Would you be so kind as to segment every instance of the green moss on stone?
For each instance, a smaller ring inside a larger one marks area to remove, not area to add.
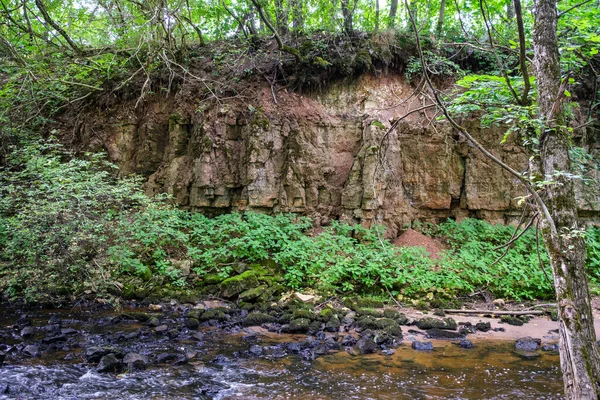
[[[227,279],[221,282],[221,293],[224,297],[228,298],[232,297],[249,289],[255,288],[260,285],[257,276],[256,272],[252,270],[248,270],[241,274]]]
[[[277,320],[276,318],[268,314],[262,313],[249,313],[243,322],[243,325],[248,326],[259,326],[265,323],[276,322]]]
[[[241,293],[240,294],[238,298],[241,301],[248,301],[253,300],[257,298],[267,289],[267,285],[260,285],[258,287],[246,290]]]

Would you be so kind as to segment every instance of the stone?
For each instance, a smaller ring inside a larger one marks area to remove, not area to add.
[[[303,294],[299,292],[295,292],[297,293],[294,293],[294,298],[301,302],[306,303],[314,303],[316,300],[316,296],[312,295]]]
[[[39,347],[36,345],[27,345],[23,350],[23,354],[24,354],[31,357],[39,357],[41,353]]]
[[[160,325],[155,328],[154,331],[158,333],[163,333],[168,331],[169,329],[169,327],[165,324],[161,325]]]
[[[204,309],[193,309],[189,311],[188,311],[184,318],[189,318],[199,320],[204,311]]]
[[[149,310],[155,312],[163,311],[161,310],[163,309],[162,305],[158,304],[150,304],[148,307]]]
[[[109,354],[113,354],[121,359],[125,354],[125,352],[121,350],[111,346],[94,346],[86,349],[84,355],[86,362],[91,363],[95,363],[99,362],[102,357]]]
[[[254,270],[249,270],[237,275],[229,278],[222,281],[220,285],[221,289],[222,296],[226,298],[230,298],[243,292],[249,289],[255,288],[260,285],[257,274]]]
[[[459,347],[466,349],[470,349],[474,347],[473,343],[470,340],[462,338],[458,343]]]
[[[147,358],[137,353],[128,353],[123,357],[123,362],[127,367],[130,372],[145,370],[147,366],[148,362]]]
[[[358,354],[368,354],[375,353],[379,350],[379,346],[375,342],[372,337],[366,336],[368,337],[362,337],[357,341],[355,345],[355,349],[360,353]]]
[[[507,324],[515,326],[521,326],[525,323],[522,320],[516,317],[512,316],[505,315],[501,317],[501,322],[507,323]]]
[[[291,333],[306,333],[309,329],[311,322],[309,319],[303,318],[299,318],[301,319],[297,319],[293,320],[288,324],[287,331]]]
[[[61,330],[61,334],[66,336],[71,335],[73,335],[79,333],[76,329],[70,328],[64,328]]]
[[[446,330],[435,328],[431,329],[427,330],[425,337],[429,339],[435,339],[439,340],[450,339],[448,340],[460,339],[465,336],[459,332],[454,332]]]
[[[558,352],[559,350],[559,345],[556,343],[552,343],[554,344],[545,344],[541,347],[542,351],[551,352]]]
[[[430,351],[434,349],[432,342],[413,341],[411,345],[412,349],[419,351]]]
[[[6,357],[5,353],[1,352],[0,353],[0,368],[2,367]]]
[[[250,313],[246,316],[242,322],[244,326],[259,326],[263,324],[277,321],[277,318],[268,314],[258,312],[256,313]]]
[[[59,342],[66,341],[67,339],[65,335],[60,334],[60,335],[44,337],[46,338],[42,339],[42,342],[46,344],[50,344]]]
[[[253,356],[258,356],[262,355],[263,351],[262,347],[258,345],[252,345],[249,350],[250,354],[255,355]]]
[[[393,349],[384,349],[386,350],[382,350],[381,352],[383,355],[390,356],[394,354],[395,354],[395,350]]]
[[[528,351],[535,351],[539,349],[541,343],[541,339],[528,337],[522,337],[516,340],[515,347],[517,350]]]
[[[119,372],[122,368],[122,364],[113,353],[111,353],[106,355],[101,358],[96,369],[99,372],[110,372],[115,373]]]
[[[262,293],[269,287],[266,285],[260,285],[258,287],[246,290],[239,294],[238,299],[241,301],[250,301],[258,298],[258,297],[262,295]]]
[[[505,301],[502,299],[496,299],[494,300],[493,301],[493,305],[500,308],[505,306]]]
[[[162,353],[158,355],[156,361],[158,364],[162,364],[169,363],[173,362],[179,358],[179,354],[175,353],[170,353],[166,352],[168,353]]]
[[[487,332],[491,329],[491,325],[490,322],[479,322],[475,324],[476,331],[477,330],[483,332]]]
[[[154,317],[153,317],[148,320],[147,325],[151,327],[156,327],[160,326],[160,322],[158,318]]]
[[[23,328],[20,333],[21,337],[25,338],[29,338],[33,336],[35,332],[35,328],[34,328],[31,326],[27,326]]]
[[[198,328],[200,324],[199,320],[194,318],[186,318],[184,322],[185,326],[190,329],[198,329]]]
[[[435,318],[430,317],[426,317],[417,321],[417,327],[420,329],[426,330],[434,328],[452,330],[456,330],[457,326],[456,321],[452,318],[444,318],[443,320]]]

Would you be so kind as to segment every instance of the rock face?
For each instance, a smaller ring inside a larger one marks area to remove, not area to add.
[[[111,160],[120,166],[122,174],[139,173],[147,177],[146,189],[149,194],[170,193],[182,207],[214,214],[238,210],[303,213],[312,216],[317,224],[325,225],[333,218],[370,225],[377,222],[388,226],[387,236],[394,237],[413,220],[438,222],[447,218],[479,217],[495,222],[509,222],[519,217],[515,198],[522,195],[522,188],[507,174],[471,148],[444,122],[437,122],[432,108],[406,115],[428,103],[422,96],[411,96],[415,90],[399,75],[378,76],[364,75],[351,81],[334,83],[319,93],[300,94],[279,90],[276,105],[269,86],[255,88],[252,96],[224,100],[212,105],[208,103],[196,104],[193,96],[180,94],[171,98],[149,97],[143,107],[136,109],[128,102],[101,115],[92,115],[75,130],[82,147],[89,149],[106,148]],[[516,138],[511,137],[501,146],[504,130],[500,128],[482,129],[475,120],[463,123],[493,153],[519,170],[525,168],[528,158]],[[580,185],[578,197],[582,218],[597,219],[600,214],[600,194],[595,185]],[[588,134],[581,144],[596,155],[600,153],[598,135]],[[394,129],[390,129],[394,122],[405,116]]]

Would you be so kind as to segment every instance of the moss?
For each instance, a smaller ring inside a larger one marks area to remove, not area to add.
[[[257,298],[267,289],[267,285],[260,285],[258,287],[246,290],[239,295],[238,299],[241,301],[248,301],[253,300]]]
[[[326,68],[331,65],[331,63],[321,57],[317,56],[315,56],[313,60],[313,65],[323,68]]]
[[[398,325],[391,325],[384,328],[384,332],[389,335],[393,336],[397,338],[402,338],[402,330],[400,326]]]
[[[190,310],[185,316],[185,318],[189,318],[200,319],[201,315],[203,314],[204,310],[194,309],[192,310]]]
[[[522,320],[516,317],[508,315],[503,315],[501,318],[501,322],[504,323],[515,326],[521,326],[525,323]]]
[[[331,332],[338,332],[341,325],[341,323],[337,315],[334,314],[325,325],[325,330]]]
[[[360,308],[356,310],[356,311],[359,316],[370,316],[378,318],[383,317],[384,315],[382,311],[377,310],[370,308]]]
[[[259,326],[265,323],[277,322],[277,319],[273,316],[268,314],[262,313],[249,313],[243,322],[243,326]]]
[[[225,321],[227,318],[226,314],[222,311],[218,309],[212,309],[206,311],[201,315],[200,320],[203,321],[214,320],[221,321]]]
[[[322,329],[322,323],[318,321],[315,321],[311,322],[308,329],[308,333],[314,334]]]
[[[417,328],[426,330],[434,328],[443,329],[455,330],[457,327],[456,321],[452,318],[446,318],[442,320],[435,318],[430,317],[426,317],[417,321]]]
[[[306,333],[309,329],[311,323],[311,319],[302,318],[298,318],[300,319],[295,319],[291,320],[288,326],[287,331],[291,333]]]
[[[303,318],[312,320],[314,319],[314,315],[311,311],[304,309],[296,309],[293,313],[292,319]]]
[[[374,318],[371,316],[363,316],[359,318],[358,317],[357,323],[358,327],[364,330],[365,329],[377,329],[377,325]]]
[[[382,308],[385,306],[384,305],[383,301],[374,299],[365,298],[361,298],[356,301],[358,307],[363,308]]]
[[[249,289],[258,287],[259,283],[256,272],[249,270],[241,274],[227,279],[221,282],[221,293],[224,297],[229,298]]]
[[[323,322],[326,322],[330,320],[334,314],[333,310],[329,308],[325,308],[318,313],[317,319]]]
[[[558,312],[556,308],[555,308],[551,310],[550,313],[551,320],[556,322],[557,320],[558,322]]]

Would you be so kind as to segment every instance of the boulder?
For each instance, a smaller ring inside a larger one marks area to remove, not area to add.
[[[99,362],[97,368],[96,368],[98,372],[110,372],[117,373],[122,369],[122,365],[118,358],[117,358],[115,354],[111,353],[102,357]]]
[[[458,332],[454,332],[446,330],[435,328],[427,330],[425,337],[429,339],[435,339],[442,340],[447,339],[451,340],[464,338],[464,334]]]
[[[473,343],[469,340],[464,338],[457,343],[461,348],[470,349],[474,347]]]
[[[291,333],[306,333],[309,329],[311,322],[309,319],[304,318],[300,318],[298,319],[291,320],[289,324],[288,323],[287,331]]]
[[[199,320],[195,318],[186,318],[184,322],[186,327],[190,329],[198,329],[198,328],[200,324]]]
[[[515,347],[517,350],[526,351],[535,351],[539,349],[541,343],[541,339],[528,337],[523,337],[516,340]]]
[[[99,362],[101,358],[111,353],[120,358],[122,358],[125,354],[125,352],[121,350],[111,346],[102,346],[104,347],[97,346],[93,346],[95,347],[90,347],[85,350],[84,357],[88,363],[94,363]]]
[[[28,356],[32,357],[36,357],[40,356],[40,351],[38,346],[36,345],[28,345],[23,349],[23,353]]]
[[[306,303],[313,303],[316,301],[316,297],[317,296],[304,294],[297,292],[294,294],[294,298],[301,302]]]
[[[430,351],[434,349],[432,342],[413,341],[411,346],[413,350],[422,351]]]
[[[148,361],[147,358],[137,353],[127,353],[123,359],[123,362],[127,367],[130,372],[138,371],[146,369]]]
[[[230,298],[241,293],[250,289],[258,287],[260,284],[258,280],[258,277],[255,271],[250,270],[244,272],[239,275],[228,278],[221,282],[221,292],[222,296],[226,298]]]
[[[35,328],[34,328],[31,326],[27,326],[23,328],[20,333],[21,337],[25,338],[29,338],[33,336],[35,332]]]
[[[373,339],[372,337],[366,336],[365,337],[361,337],[356,343],[355,347],[354,347],[358,352],[360,354],[367,354],[376,353],[379,349],[379,347]]]
[[[487,332],[491,329],[491,325],[490,322],[480,322],[475,325],[476,330],[483,332]]]
[[[426,317],[417,321],[417,327],[420,329],[426,330],[434,328],[452,330],[456,330],[457,326],[456,321],[452,318],[444,318],[443,320],[435,318],[430,317]]]

